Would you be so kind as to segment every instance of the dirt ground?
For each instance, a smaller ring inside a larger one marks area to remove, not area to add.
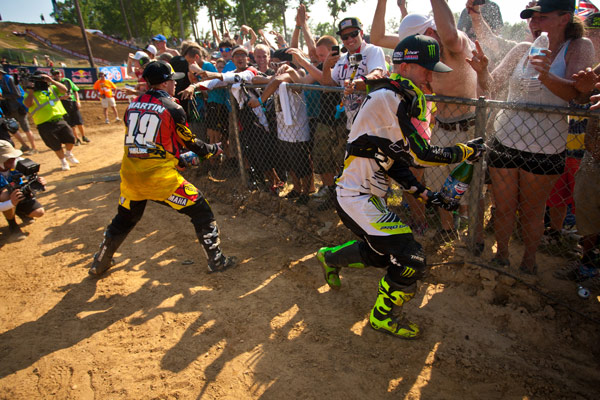
[[[84,104],[84,116],[92,143],[74,148],[81,164],[63,173],[55,156],[47,149],[31,158],[42,164],[41,174],[49,181],[48,190],[38,196],[48,214],[23,229],[30,235],[21,242],[8,242],[6,222],[0,217],[0,399],[322,399],[596,399],[600,397],[599,324],[574,313],[573,309],[600,321],[599,292],[586,301],[576,296],[575,285],[552,278],[552,272],[566,261],[541,255],[539,278],[522,281],[482,267],[491,256],[492,237],[482,258],[469,257],[460,245],[439,250],[427,245],[431,273],[419,286],[418,296],[405,307],[407,315],[422,327],[423,337],[414,341],[405,341],[373,331],[368,325],[368,314],[374,302],[381,269],[343,270],[341,291],[332,293],[324,282],[314,252],[325,244],[337,244],[351,237],[332,212],[317,212],[307,206],[295,207],[266,193],[247,194],[230,180],[190,176],[208,197],[221,229],[223,250],[241,260],[237,268],[218,274],[206,274],[206,264],[188,219],[157,204],[149,204],[144,217],[116,254],[116,264],[103,279],[88,278],[87,269],[105,228],[115,214],[119,192],[118,172],[122,153],[123,125],[104,125],[97,105]]]

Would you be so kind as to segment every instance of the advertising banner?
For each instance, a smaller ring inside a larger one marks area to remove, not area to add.
[[[99,101],[99,97],[97,92],[92,89],[81,89],[79,92],[79,96],[82,101]],[[117,89],[114,94],[115,94],[115,102],[129,102],[129,97],[133,98],[137,96],[128,96],[125,91],[121,89]]]
[[[122,82],[126,76],[126,67],[118,66],[110,66],[106,67],[100,67],[98,68],[100,72],[104,72],[107,79],[112,81],[113,83]]]
[[[60,70],[64,77],[71,79],[76,84],[93,84],[97,79],[97,73],[96,69],[90,68],[55,68],[54,69]],[[14,65],[8,65],[8,69],[7,72],[12,75],[18,75],[20,69],[27,69],[30,73],[34,73],[37,69],[50,76],[51,67],[20,66]]]

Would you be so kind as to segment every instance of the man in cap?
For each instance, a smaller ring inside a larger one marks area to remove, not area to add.
[[[382,76],[386,70],[385,57],[382,48],[366,43],[363,39],[362,23],[358,18],[348,17],[339,22],[337,34],[341,37],[344,48],[348,52],[341,57],[337,54],[330,53],[323,66],[323,84],[331,86],[342,86],[347,89],[343,100],[344,108],[347,119],[347,128],[349,129],[361,103],[365,95],[352,93],[354,88],[360,90],[365,88],[362,82],[367,76]]]
[[[113,110],[115,118],[115,122],[119,122],[120,120],[116,104],[114,91],[116,91],[116,87],[112,81],[106,78],[105,72],[100,71],[98,74],[98,80],[94,83],[93,88],[97,93],[101,102],[105,119],[105,123],[108,124],[110,123],[108,116],[108,109],[109,107]]]
[[[339,274],[341,267],[363,268],[370,266],[387,269],[387,274],[379,281],[379,293],[369,317],[371,328],[405,339],[415,339],[420,333],[418,326],[400,317],[401,306],[415,295],[417,281],[424,276],[426,268],[425,256],[421,246],[413,237],[410,227],[402,222],[398,216],[387,208],[385,197],[392,178],[406,191],[431,205],[452,209],[437,192],[432,192],[420,183],[410,172],[409,166],[432,166],[461,162],[465,160],[476,161],[482,154],[485,147],[477,142],[458,143],[448,147],[429,146],[411,123],[412,117],[424,120],[427,112],[423,92],[418,88],[431,83],[432,73],[448,73],[453,70],[439,60],[440,49],[436,40],[422,35],[413,35],[402,40],[396,47],[393,54],[393,73],[391,79],[367,80],[367,85],[370,90],[355,119],[349,135],[343,172],[336,182],[336,208],[341,221],[360,238],[335,247],[323,247],[317,253],[327,284],[333,289],[339,289],[341,285]]]
[[[28,146],[18,131],[13,134],[22,145],[21,150],[26,153],[30,154],[34,154],[38,152],[35,144],[34,137],[29,124],[27,108],[23,104],[24,92],[21,86],[16,83],[13,77],[6,71],[0,68],[0,91],[2,98],[1,104],[2,110],[6,117],[14,118],[18,121],[21,128],[25,133],[31,146]]]
[[[182,214],[189,216],[201,245],[208,259],[208,272],[222,271],[235,265],[235,258],[223,255],[220,248],[219,231],[210,206],[199,190],[192,184],[184,179],[177,169],[181,156],[190,150],[196,154],[194,157],[208,157],[222,153],[219,144],[208,144],[198,140],[188,127],[184,110],[173,98],[175,90],[175,80],[182,78],[184,74],[174,72],[170,64],[161,60],[150,62],[144,70],[143,75],[151,88],[132,102],[125,113],[126,131],[124,142],[124,154],[120,171],[121,179],[118,213],[104,232],[104,239],[95,255],[89,273],[93,276],[100,276],[111,266],[113,256],[128,234],[142,217],[147,201],[151,200],[170,207]]]
[[[372,26],[371,37],[372,43],[388,48],[394,48],[399,41],[410,35],[421,34],[434,38],[440,45],[441,49],[440,57],[443,62],[452,68],[452,72],[445,74],[434,73],[432,82],[424,89],[428,93],[434,93],[445,96],[465,98],[477,98],[477,76],[466,60],[472,56],[471,42],[465,33],[457,29],[453,14],[446,0],[430,0],[433,11],[433,18],[418,14],[409,14],[401,22],[399,27],[398,36],[390,35],[385,35],[385,16],[386,0],[378,0]],[[475,112],[473,107],[439,102],[437,106],[438,110],[435,120],[435,124],[431,137],[431,144],[443,146],[473,138],[475,123]],[[456,238],[452,214],[440,209],[440,215],[442,228],[436,238],[444,241]],[[427,171],[427,182],[433,187],[437,189],[442,187],[444,181],[451,171],[451,166],[446,166],[433,171]],[[483,246],[482,228],[479,232],[478,246]]]
[[[19,172],[15,170],[17,162],[21,160],[22,152],[14,148],[8,141],[0,140],[0,210],[4,215],[8,222],[9,234],[11,240],[21,240],[26,237],[16,221],[15,215],[18,215],[24,223],[31,222],[33,218],[40,218],[46,213],[41,204],[36,200],[35,196],[26,197],[21,190],[14,187],[23,184],[22,177],[24,176]],[[38,184],[43,187],[46,183],[44,178],[38,177]]]
[[[159,55],[163,53],[168,53],[172,55],[172,56],[176,56],[180,55],[179,51],[176,51],[178,50],[167,47],[167,40],[165,36],[161,34],[158,34],[152,38],[152,41],[157,50],[157,54]]]

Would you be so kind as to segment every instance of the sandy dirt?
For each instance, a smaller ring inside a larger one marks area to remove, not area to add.
[[[325,284],[314,252],[324,244],[337,244],[352,237],[332,212],[318,212],[307,206],[299,207],[265,193],[247,194],[234,179],[212,179],[187,173],[208,197],[221,229],[223,250],[241,260],[237,268],[218,274],[206,274],[206,264],[188,219],[162,206],[150,203],[142,220],[117,252],[116,264],[102,280],[88,277],[87,271],[104,229],[116,212],[119,190],[118,173],[122,151],[123,125],[104,125],[97,105],[83,105],[90,144],[74,148],[81,164],[63,173],[55,156],[47,149],[32,158],[42,164],[42,173],[49,182],[48,191],[39,196],[48,214],[24,229],[29,235],[25,241],[8,242],[6,221],[0,217],[0,399],[323,399],[598,399],[600,389],[599,326],[566,307],[600,320],[599,292],[586,301],[577,297],[574,284],[552,279],[552,272],[566,261],[541,255],[539,277],[524,282],[474,264],[486,265],[491,255],[492,237],[482,258],[468,256],[461,245],[436,249],[423,238],[432,265],[429,276],[420,283],[417,297],[405,307],[408,316],[422,327],[424,335],[416,341],[405,341],[373,331],[368,325],[368,314],[374,302],[382,269],[343,270],[341,291],[332,293]]]

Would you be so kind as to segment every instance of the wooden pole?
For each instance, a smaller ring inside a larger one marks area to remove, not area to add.
[[[82,34],[86,47],[87,52],[88,54],[90,66],[91,68],[95,68],[92,51],[87,36],[84,25],[80,8],[79,2],[78,0],[74,0],[75,5]]]

